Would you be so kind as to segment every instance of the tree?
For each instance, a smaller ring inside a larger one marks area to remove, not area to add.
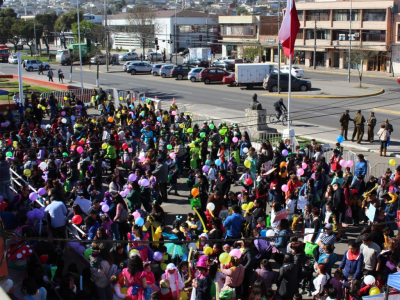
[[[354,46],[351,50],[350,62],[348,63],[356,63],[359,76],[359,86],[361,89],[362,85],[362,81],[363,67],[364,63],[369,61],[371,59],[378,55],[379,51],[370,50],[359,48],[354,48]]]
[[[56,32],[68,31],[72,29],[72,24],[77,22],[77,14],[76,10],[71,10],[66,13],[63,14],[56,20],[54,28]],[[83,20],[83,12],[79,10],[79,14],[80,20]]]
[[[43,33],[41,37],[46,46],[47,50],[47,54],[49,54],[49,41],[53,36],[54,38],[54,25],[58,17],[55,13],[50,13],[52,14],[37,14],[36,17],[36,23],[41,24],[43,28]]]
[[[103,25],[92,22],[84,19],[80,23],[81,43],[85,38],[89,38],[93,40],[93,42],[97,42],[101,43],[104,41],[105,33],[105,28]],[[75,35],[75,41],[79,43],[78,36],[78,23],[73,23],[72,26],[72,32],[77,35]]]
[[[3,44],[7,43],[7,39],[8,40],[13,37],[11,33],[11,28],[14,23],[17,19],[16,20],[17,15],[15,11],[11,8],[7,8],[1,11],[0,12],[0,30],[1,34],[0,39],[0,43]]]
[[[260,46],[245,46],[243,49],[243,57],[245,58],[249,58],[252,60],[254,60],[256,56],[257,56],[261,57],[262,49],[262,47]]]
[[[155,13],[150,7],[141,5],[143,6],[136,6],[130,13],[127,18],[128,24],[127,28],[127,32],[134,33],[134,36],[139,39],[140,44],[143,50],[143,56],[145,53],[145,47],[151,45],[157,31],[157,25],[155,19]]]
[[[32,43],[33,38],[34,40],[35,35],[34,24],[34,20],[29,20],[19,19],[12,25],[11,29],[11,33],[13,37],[16,37],[30,47],[31,53],[31,57],[33,54],[33,47],[34,43]],[[40,24],[36,24],[36,36],[41,36],[43,31],[43,26]],[[16,46],[15,43],[14,46]]]
[[[249,14],[247,10],[245,9],[247,8],[241,7],[237,9],[236,14],[239,15],[247,15]]]

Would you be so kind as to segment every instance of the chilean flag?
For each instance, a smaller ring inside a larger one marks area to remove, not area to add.
[[[289,58],[291,53],[293,56],[295,40],[300,27],[298,16],[296,9],[294,0],[287,0],[287,6],[284,18],[279,31],[278,38],[281,42],[282,46],[283,46],[285,55]]]

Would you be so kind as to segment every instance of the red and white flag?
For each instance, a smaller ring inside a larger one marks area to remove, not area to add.
[[[295,40],[300,27],[297,11],[295,5],[295,0],[287,0],[287,6],[284,18],[279,31],[278,38],[281,42],[282,46],[283,46],[285,55],[289,58],[289,55],[292,54],[293,56]]]

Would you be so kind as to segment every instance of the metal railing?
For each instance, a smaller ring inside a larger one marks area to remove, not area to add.
[[[18,181],[22,181],[32,192],[38,193],[38,191],[25,180],[18,174],[13,170],[10,167],[10,171],[11,181],[12,185],[11,184],[12,189],[15,193],[18,193],[14,186],[12,186],[14,184],[20,187],[23,185]],[[34,201],[42,207],[44,207],[44,204],[37,200]]]
[[[377,163],[370,167],[370,175],[372,175],[377,178],[381,177],[382,176],[386,174],[387,169],[391,169],[394,175],[396,173],[395,168],[395,166],[389,168],[387,163]]]
[[[358,157],[357,154],[350,150],[344,150],[343,153],[342,158],[347,161],[351,160],[352,162],[353,160],[353,166],[349,168],[352,174],[353,172],[353,176],[356,168],[356,165],[358,161]],[[365,180],[368,180],[369,176],[372,175],[371,170],[370,162],[367,160],[366,159],[367,165],[367,172],[365,176]],[[330,159],[333,155],[333,150],[329,150],[331,151],[327,151],[323,154],[328,164]]]

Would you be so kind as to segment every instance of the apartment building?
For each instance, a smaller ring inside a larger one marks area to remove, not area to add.
[[[343,1],[332,1],[298,2],[296,3],[300,24],[300,29],[296,38],[295,49],[295,59],[297,63],[309,66],[314,62],[314,47],[316,51],[316,66],[339,68],[348,68],[349,58],[348,59],[349,48],[356,50],[361,49],[367,51],[373,51],[377,53],[365,63],[364,70],[387,72],[400,72],[400,38],[399,34],[400,18],[398,11],[398,5],[400,1],[391,1],[383,0],[365,1],[349,0]],[[352,62],[351,68],[357,68],[357,63]]]

